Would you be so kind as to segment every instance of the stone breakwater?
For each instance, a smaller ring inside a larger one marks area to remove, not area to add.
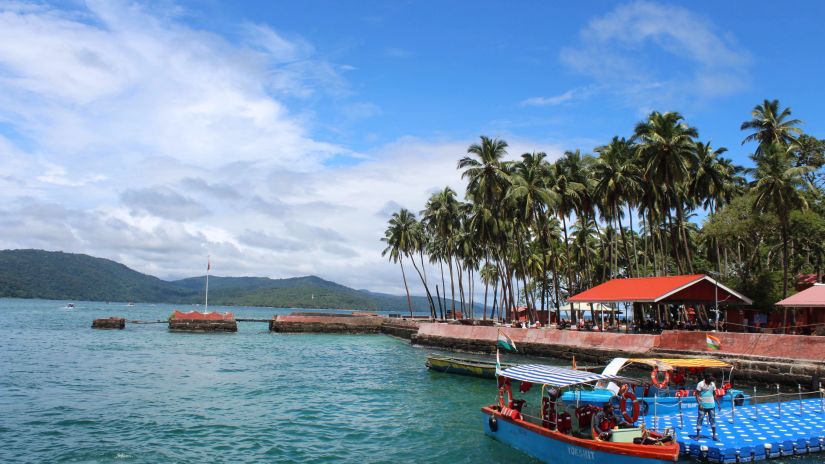
[[[359,334],[382,333],[410,340],[419,329],[419,322],[408,320],[375,316],[325,315],[292,314],[275,316],[269,323],[270,332],[291,333],[338,333]]]
[[[270,323],[270,330],[281,332],[350,333],[381,333],[409,339],[413,344],[449,350],[480,353],[494,353],[498,330],[503,331],[515,341],[521,354],[532,356],[572,359],[574,355],[579,363],[605,364],[615,357],[669,357],[674,358],[711,357],[723,360],[735,366],[735,378],[759,384],[780,384],[816,388],[820,381],[825,382],[825,337],[763,334],[713,333],[721,342],[720,350],[709,350],[705,340],[706,332],[665,331],[660,335],[588,332],[548,329],[516,329],[427,322],[372,316],[322,316],[287,315],[275,317]]]
[[[709,350],[705,340],[706,332],[666,331],[658,335],[587,332],[547,329],[522,329],[500,328],[515,341],[521,354],[569,359],[575,356],[579,362],[605,364],[615,357],[657,357],[672,358],[713,357],[734,365],[736,378],[745,379],[753,383],[779,384],[817,388],[820,381],[825,382],[825,337],[761,334],[713,333],[722,341],[720,350]],[[421,325],[412,342],[416,344],[469,352],[493,352],[499,329],[494,327],[473,327],[437,323]]]

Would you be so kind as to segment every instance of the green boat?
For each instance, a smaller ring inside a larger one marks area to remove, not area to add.
[[[431,354],[427,356],[426,367],[432,370],[441,372],[485,378],[496,378],[496,365],[495,361],[489,361],[480,359],[462,358]],[[501,363],[501,369],[517,365],[510,363]]]

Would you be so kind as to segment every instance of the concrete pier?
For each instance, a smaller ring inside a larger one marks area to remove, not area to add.
[[[193,311],[188,313],[183,313],[175,310],[169,320],[169,330],[175,332],[237,332],[237,322],[232,313],[201,313]]]
[[[93,320],[92,327],[94,329],[114,329],[121,330],[125,328],[126,322],[125,318],[119,317],[111,317],[98,319]]]

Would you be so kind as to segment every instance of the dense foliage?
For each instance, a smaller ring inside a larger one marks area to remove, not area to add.
[[[466,185],[465,202],[449,187],[432,195],[419,216],[405,209],[393,214],[385,231],[386,255],[401,265],[406,287],[405,262],[412,264],[428,296],[433,317],[445,317],[448,304],[436,295],[453,295],[449,308],[473,316],[474,285],[484,284],[483,319],[490,315],[508,316],[516,306],[525,305],[534,319],[536,309],[555,308],[558,312],[567,297],[612,278],[707,273],[755,298],[757,307],[768,308],[792,291],[794,274],[822,272],[825,247],[825,204],[823,200],[825,141],[804,134],[788,108],[782,109],[778,101],[763,101],[740,127],[746,134],[743,144],[755,144],[752,169],[744,169],[723,156],[726,150],[701,140],[697,129],[689,125],[681,114],[654,112],[636,125],[629,137],[616,137],[590,154],[571,150],[552,163],[545,153],[524,153],[518,161],[507,160],[507,142],[482,136],[457,163]],[[439,276],[426,275],[425,259],[439,271]],[[674,315],[657,309],[654,319],[669,319]]]
[[[37,250],[2,250],[0,254],[0,297],[33,298],[68,300],[156,302],[187,304],[204,302],[204,276],[169,282],[137,272],[117,262],[85,255]],[[297,308],[319,308],[402,311],[408,308],[407,298],[353,289],[313,276],[284,279],[273,279],[258,277],[228,277],[210,276],[210,305],[240,305]],[[414,310],[427,311],[430,306],[424,297],[411,298]]]

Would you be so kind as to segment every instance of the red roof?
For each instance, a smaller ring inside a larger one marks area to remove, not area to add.
[[[712,303],[718,299],[719,302],[752,304],[752,300],[702,274],[672,276],[613,279],[569,298],[567,302],[701,302]]]
[[[817,284],[809,288],[778,302],[777,306],[798,307],[825,307],[825,284]]]

